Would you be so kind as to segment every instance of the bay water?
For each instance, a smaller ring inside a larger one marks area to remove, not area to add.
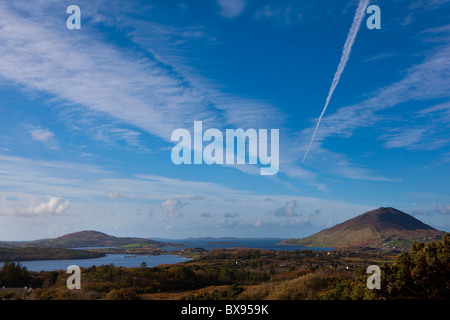
[[[44,271],[65,270],[71,265],[76,265],[80,267],[87,267],[113,264],[114,266],[131,267],[139,267],[144,261],[148,267],[152,267],[165,264],[173,264],[186,261],[191,259],[177,255],[178,251],[188,248],[202,248],[206,250],[211,250],[217,248],[233,248],[237,247],[273,250],[297,250],[304,249],[324,251],[334,250],[331,248],[319,248],[303,247],[287,245],[277,245],[284,239],[271,238],[190,238],[188,239],[177,239],[179,240],[164,239],[164,242],[170,242],[185,245],[182,247],[161,247],[165,250],[174,251],[173,255],[143,255],[121,254],[108,254],[103,257],[87,259],[53,260],[19,261],[21,265],[26,267],[30,271]],[[0,267],[4,264],[0,261]],[[88,249],[86,248],[75,248],[78,249]]]

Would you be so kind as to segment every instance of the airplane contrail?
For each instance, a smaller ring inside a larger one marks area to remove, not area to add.
[[[369,0],[361,0],[356,10],[352,25],[343,48],[341,59],[336,72],[333,79],[326,101],[325,105],[321,113],[317,123],[312,137],[306,152],[302,161],[302,165],[305,160],[311,147],[318,129],[319,125],[324,114],[327,108],[336,87],[347,63],[349,58],[352,47],[364,16],[366,7],[368,6]]]

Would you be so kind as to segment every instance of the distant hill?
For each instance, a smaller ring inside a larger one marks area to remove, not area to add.
[[[155,247],[174,246],[174,243],[167,243],[143,238],[133,237],[116,237],[100,232],[91,230],[82,231],[68,234],[55,238],[21,242],[11,242],[9,247],[27,247],[31,246],[40,247],[71,248],[94,247]],[[2,242],[0,246],[6,247],[8,242]]]
[[[49,260],[76,259],[82,259],[97,258],[105,256],[105,254],[97,252],[92,252],[84,250],[78,250],[63,248],[53,248],[31,247],[24,247],[20,248],[0,248],[0,262],[9,261],[16,262],[16,261],[39,260]]]
[[[330,228],[321,231],[308,237],[300,239],[288,239],[281,242],[281,244],[321,247],[348,248],[348,249],[365,248],[388,248],[409,249],[413,241],[417,240],[426,242],[431,241],[440,240],[445,232],[437,230],[406,213],[390,207],[380,207],[382,208],[367,212]]]

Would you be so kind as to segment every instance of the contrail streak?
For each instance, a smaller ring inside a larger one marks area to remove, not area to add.
[[[366,7],[368,6],[369,0],[361,0],[356,11],[353,21],[352,25],[343,48],[341,59],[336,72],[333,79],[326,101],[325,105],[321,113],[317,123],[312,137],[306,152],[302,161],[302,165],[305,160],[311,147],[313,142],[322,118],[327,108],[336,87],[344,70],[349,58],[352,47],[364,16]]]

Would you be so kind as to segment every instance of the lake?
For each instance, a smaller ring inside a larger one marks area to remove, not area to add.
[[[71,265],[76,265],[80,267],[86,267],[114,264],[114,266],[133,267],[139,267],[143,261],[146,263],[148,267],[152,267],[164,264],[172,264],[186,261],[190,259],[175,255],[137,255],[115,254],[107,254],[106,256],[98,258],[88,259],[52,260],[26,261],[20,262],[22,266],[24,266],[30,271],[39,271],[43,270],[47,271],[60,270],[66,270]],[[0,262],[0,268],[4,263]]]

